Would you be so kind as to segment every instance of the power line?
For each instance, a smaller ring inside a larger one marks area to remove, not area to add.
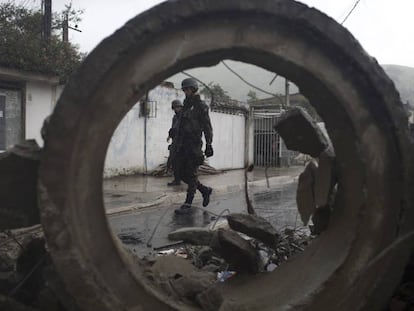
[[[361,0],[357,0],[354,5],[350,11],[341,23],[341,25],[344,24],[344,23],[352,13],[355,9]]]
[[[234,74],[241,80],[248,85],[264,93],[272,96],[276,98],[278,98],[278,100],[283,101],[279,98],[281,97],[277,94],[272,93],[262,89],[245,80],[243,77],[236,72],[229,66],[223,61],[220,62],[228,69],[228,70]],[[283,102],[282,103],[283,105]]]
[[[234,74],[241,80],[248,85],[262,92],[272,96],[278,96],[278,95],[267,91],[260,88],[247,81],[240,75],[236,72],[229,66],[223,61],[220,62],[228,69],[228,70]]]

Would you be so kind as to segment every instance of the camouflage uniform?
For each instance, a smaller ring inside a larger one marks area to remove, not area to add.
[[[211,145],[213,134],[207,105],[201,100],[198,94],[184,100],[184,106],[179,116],[179,122],[176,143],[176,154],[175,165],[181,178],[188,186],[187,191],[186,204],[191,204],[197,189],[201,192],[204,197],[209,190],[211,194],[211,188],[204,186],[198,181],[197,174],[198,167],[204,162],[204,155],[202,151],[202,133],[204,133],[206,144]]]
[[[167,168],[172,168],[174,176],[174,180],[173,183],[175,182],[179,182],[181,178],[180,179],[179,171],[180,170],[176,169],[177,143],[176,144],[178,130],[179,122],[179,115],[181,112],[176,113],[173,117],[172,124],[172,125],[169,131],[169,135],[168,137],[172,139],[172,143],[168,146],[169,151],[169,155],[167,163]]]

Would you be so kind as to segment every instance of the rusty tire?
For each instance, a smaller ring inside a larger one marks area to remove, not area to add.
[[[347,30],[325,15],[294,1],[273,0],[253,1],[177,0],[162,4],[136,17],[100,44],[86,59],[80,69],[69,81],[54,111],[47,134],[47,143],[40,171],[41,214],[49,248],[55,264],[69,290],[84,310],[188,310],[194,308],[175,301],[153,288],[143,276],[143,270],[113,240],[105,218],[102,195],[102,176],[106,150],[113,132],[124,115],[144,92],[172,74],[190,67],[215,64],[221,59],[228,58],[255,64],[276,72],[295,82],[310,100],[324,120],[334,145],[339,163],[340,195],[329,229],[304,252],[276,271],[244,281],[227,282],[223,288],[224,302],[221,310],[378,310],[390,295],[401,274],[412,244],[413,216],[413,164],[409,162],[412,152],[401,103],[394,86],[374,59],[368,56]]]

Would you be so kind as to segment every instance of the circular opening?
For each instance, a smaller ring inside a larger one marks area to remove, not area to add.
[[[303,253],[273,273],[245,281],[230,282],[222,288],[225,306],[236,306],[259,310],[281,309],[307,302],[309,310],[328,305],[343,309],[357,309],[365,300],[361,298],[377,295],[377,306],[385,298],[378,296],[384,290],[378,274],[369,273],[365,268],[372,258],[398,234],[402,192],[401,165],[395,166],[400,157],[396,135],[385,123],[398,127],[393,120],[397,114],[389,107],[396,97],[394,88],[346,31],[325,16],[294,2],[266,1],[254,5],[235,1],[220,3],[205,1],[194,7],[182,1],[166,3],[131,21],[115,34],[103,42],[87,59],[81,69],[67,86],[51,119],[46,150],[41,169],[41,188],[43,192],[43,222],[52,255],[65,281],[82,306],[107,310],[137,307],[148,309],[187,308],[157,292],[143,276],[143,270],[114,243],[105,218],[102,196],[102,175],[106,151],[115,128],[125,114],[145,92],[173,74],[191,67],[213,65],[225,58],[247,62],[281,74],[295,82],[323,119],[337,153],[339,180],[338,194],[342,199],[335,208],[329,229]],[[385,266],[390,266],[393,260],[404,260],[403,256],[398,259],[387,259]],[[350,293],[338,300],[337,295],[343,292]],[[360,274],[366,277],[359,282]]]

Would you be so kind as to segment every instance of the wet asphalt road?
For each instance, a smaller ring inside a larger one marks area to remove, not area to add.
[[[217,221],[218,225],[222,219],[216,215],[231,213],[247,213],[245,197],[244,192],[235,192],[219,196],[214,196],[206,209],[208,212],[195,208],[193,214],[176,216],[173,211],[182,204],[179,203],[168,206],[163,205],[156,207],[148,208],[129,214],[109,216],[109,222],[116,235],[120,238],[126,248],[130,249],[134,253],[141,257],[157,251],[155,249],[167,246],[174,242],[169,241],[167,236],[170,232],[183,227],[198,227],[213,226]],[[298,227],[301,225],[296,206],[296,194],[297,182],[286,184],[270,189],[263,187],[250,189],[250,196],[257,214],[265,218],[277,229],[281,229],[287,226],[292,227]],[[201,203],[195,202],[195,206],[201,206]]]

